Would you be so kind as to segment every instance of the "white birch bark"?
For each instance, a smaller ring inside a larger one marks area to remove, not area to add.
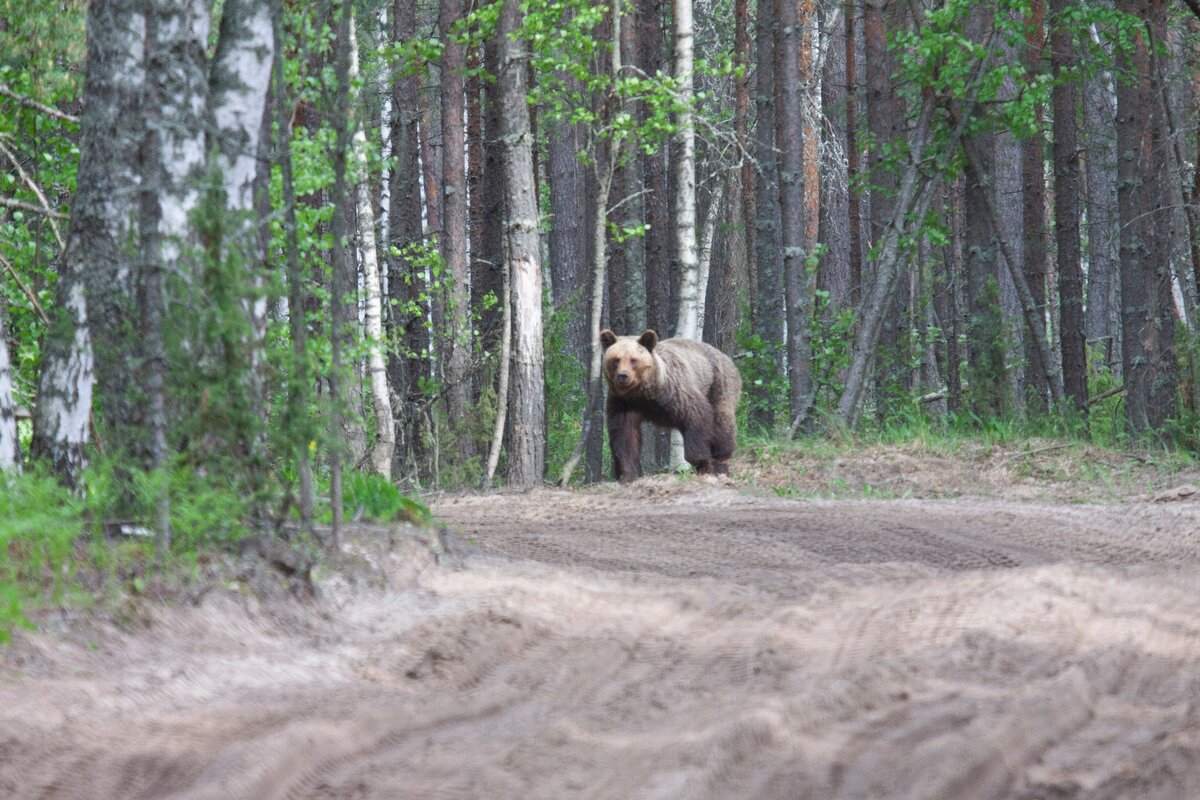
[[[0,303],[0,472],[19,470],[20,464],[20,449],[17,430],[12,379],[11,363],[8,347],[3,305]]]
[[[696,227],[695,184],[695,131],[692,107],[694,88],[692,0],[675,0],[675,74],[678,100],[682,109],[678,119],[680,155],[675,164],[677,189],[676,204],[676,240],[681,273],[681,286],[676,331],[677,336],[695,339],[699,338],[699,306],[704,284],[699,280]]]
[[[227,196],[227,209],[248,212],[252,210],[254,184],[259,172],[258,156],[259,140],[263,133],[263,113],[269,89],[274,52],[274,41],[269,4],[266,0],[225,0],[217,49],[210,75],[209,106],[215,128],[218,164],[223,175]],[[242,225],[238,229],[251,235],[254,227]]]
[[[155,50],[150,60],[148,75],[156,84],[159,107],[150,112],[159,116],[160,157],[158,166],[161,185],[148,187],[157,197],[162,266],[168,272],[182,267],[180,260],[185,247],[192,242],[192,227],[189,219],[199,200],[199,178],[204,167],[206,151],[204,124],[207,109],[208,79],[204,55],[210,32],[209,4],[203,0],[161,0],[156,25]],[[261,104],[254,125],[261,123]]]
[[[138,0],[93,0],[88,9],[88,50],[80,142],[80,157],[68,239],[57,290],[55,319],[43,341],[31,456],[45,461],[60,478],[74,485],[85,463],[97,366],[93,350],[93,327],[99,324],[100,355],[106,368],[100,382],[111,403],[108,416],[119,420],[128,409],[120,390],[131,374],[128,335],[122,335],[136,300],[132,268],[136,254],[131,247],[138,202],[137,153],[143,133],[141,122],[127,111],[144,93],[146,21]]]
[[[695,180],[695,132],[692,105],[694,88],[692,0],[675,0],[675,74],[678,98],[682,110],[678,119],[679,158],[676,162],[676,238],[681,277],[676,336],[699,340],[701,296],[706,287],[700,280],[696,235]],[[683,438],[679,431],[671,431],[671,465],[673,469],[685,469]]]
[[[364,317],[367,353],[367,368],[375,421],[375,438],[369,454],[371,470],[386,478],[390,478],[395,444],[395,430],[383,348],[381,284],[375,227],[375,217],[370,194],[367,155],[367,138],[362,126],[356,124],[352,140],[351,167],[356,187],[356,205],[362,260],[362,274],[365,302]],[[352,84],[357,80],[359,72],[358,46],[354,18],[350,19],[350,79]]]

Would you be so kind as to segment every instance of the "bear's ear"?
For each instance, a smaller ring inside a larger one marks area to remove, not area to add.
[[[606,349],[613,345],[617,341],[617,337],[610,329],[603,329],[598,336],[603,349]]]
[[[637,342],[648,351],[652,351],[660,339],[654,330],[647,329],[640,337]]]

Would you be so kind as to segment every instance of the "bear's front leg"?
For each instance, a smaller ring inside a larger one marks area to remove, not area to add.
[[[615,477],[619,482],[625,483],[636,479],[639,475],[642,440],[642,415],[625,404],[610,398],[607,411],[609,436]]]

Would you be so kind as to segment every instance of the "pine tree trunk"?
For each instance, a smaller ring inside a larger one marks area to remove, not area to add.
[[[392,86],[392,106],[395,117],[390,131],[393,166],[390,176],[391,221],[388,228],[389,312],[390,341],[398,342],[402,347],[390,351],[388,371],[392,395],[398,402],[392,412],[398,412],[396,460],[392,475],[408,477],[416,467],[424,450],[420,435],[418,404],[422,398],[422,379],[430,376],[429,362],[430,340],[426,325],[427,289],[425,271],[408,256],[408,249],[423,243],[418,92],[418,76],[396,71]],[[396,0],[393,6],[393,42],[410,40],[416,32],[415,0]]]
[[[1123,394],[1129,432],[1139,434],[1151,429],[1150,412],[1151,352],[1145,346],[1151,322],[1146,276],[1154,270],[1147,247],[1150,226],[1144,216],[1149,204],[1145,195],[1152,187],[1152,182],[1143,177],[1150,169],[1150,76],[1148,47],[1144,35],[1139,34],[1135,40],[1129,68],[1131,80],[1117,82],[1117,151],[1119,155],[1117,181],[1120,241],[1120,286],[1122,317],[1122,358],[1125,390]],[[1132,14],[1142,13],[1145,3],[1141,0],[1120,0],[1117,10]]]
[[[1022,222],[1025,278],[1036,301],[1042,306],[1046,301],[1046,237],[1047,233],[1045,171],[1043,140],[1041,133],[1043,111],[1040,106],[1034,109],[1036,133],[1021,140],[1022,172]],[[1033,0],[1026,21],[1026,47],[1024,56],[1025,66],[1031,76],[1040,71],[1044,53],[1044,0]],[[1025,359],[1028,366],[1026,399],[1042,410],[1048,409],[1049,387],[1045,378],[1047,371],[1040,363],[1040,356],[1032,338],[1025,337]]]
[[[484,93],[483,169],[484,183],[482,192],[483,212],[482,247],[481,254],[484,261],[492,266],[493,281],[506,273],[504,246],[504,173],[502,146],[500,139],[501,121],[504,111],[500,101],[498,83],[494,80],[485,82]],[[485,67],[489,75],[498,75],[498,44],[495,37],[489,37],[484,44]]]
[[[844,160],[839,158],[834,161],[829,181],[822,186],[822,201],[820,205],[820,240],[827,248],[822,257],[818,279],[818,287],[829,292],[830,310],[835,311],[851,308],[851,283],[848,199],[851,193]],[[844,39],[846,31],[844,14],[835,11],[827,36],[825,61],[821,82],[821,106],[824,110],[825,126],[819,134],[827,137],[823,149],[836,153],[842,150],[847,139],[845,110],[848,105]]]
[[[441,244],[445,273],[450,283],[447,297],[446,328],[441,332],[447,343],[445,379],[448,417],[455,432],[455,448],[450,461],[461,464],[476,454],[470,427],[470,387],[468,373],[471,357],[469,271],[467,248],[467,191],[465,169],[464,98],[465,47],[453,34],[453,26],[463,15],[463,0],[440,0],[439,29],[443,44],[441,94],[442,128],[442,235]]]
[[[781,303],[784,288],[780,255],[781,241],[780,237],[778,163],[775,147],[776,120],[775,89],[776,82],[775,5],[771,0],[761,0],[758,5],[756,31],[756,129],[754,151],[758,166],[754,207],[755,211],[754,280],[755,291],[752,300],[752,330],[775,357],[783,340],[783,319]],[[754,397],[753,420],[761,430],[769,432],[775,424],[774,398],[769,397],[765,380],[761,387],[752,384],[748,387]]]
[[[858,139],[858,79],[857,62],[858,28],[857,24],[858,10],[857,3],[849,0],[845,4],[845,45],[846,101],[845,141],[847,165],[847,206],[849,249],[849,294],[851,307],[857,307],[862,296],[863,286],[862,218],[857,183],[860,173],[860,159]]]
[[[501,308],[498,302],[502,291],[500,260],[489,260],[484,238],[487,230],[485,223],[487,193],[483,186],[486,180],[500,181],[497,173],[485,173],[483,106],[483,92],[480,78],[474,73],[466,79],[467,110],[467,129],[466,133],[469,236],[471,267],[471,307],[473,315],[477,317],[480,337],[478,348],[481,357],[495,352],[501,337]],[[480,67],[481,46],[472,44],[468,66],[474,70]],[[485,301],[490,296],[494,302]]]
[[[1167,0],[1145,0],[1143,12],[1150,41],[1147,104],[1149,111],[1149,150],[1142,175],[1148,189],[1143,195],[1144,215],[1149,227],[1149,264],[1145,274],[1150,311],[1150,328],[1146,332],[1150,374],[1148,384],[1148,420],[1152,429],[1161,436],[1165,426],[1176,416],[1177,396],[1175,337],[1176,315],[1173,292],[1172,250],[1175,243],[1174,224],[1178,211],[1171,202],[1171,150],[1164,97],[1165,71],[1162,50],[1167,44]]]
[[[872,144],[867,165],[870,175],[868,233],[867,246],[875,252],[894,214],[900,177],[885,166],[884,157],[891,145],[900,139],[905,113],[892,82],[895,66],[888,50],[888,33],[901,10],[889,0],[864,0],[862,16],[864,42],[867,125]],[[887,414],[894,396],[904,377],[903,365],[908,359],[900,352],[904,307],[903,299],[897,296],[889,299],[875,364],[877,411],[882,416]],[[899,280],[905,281],[906,266],[900,263]],[[880,268],[876,262],[873,267],[876,271]]]
[[[333,155],[334,185],[331,198],[333,207],[331,229],[333,241],[331,255],[330,347],[329,389],[330,401],[330,434],[332,441],[329,454],[330,478],[331,542],[334,547],[340,547],[343,510],[343,474],[345,459],[343,422],[347,412],[346,405],[344,351],[350,340],[349,327],[351,320],[345,299],[354,288],[352,261],[348,249],[350,236],[347,155],[350,142],[350,32],[352,4],[347,0],[340,3],[336,43],[335,77],[336,97],[333,115],[335,130],[335,147]]]
[[[588,265],[584,218],[586,214],[584,166],[579,157],[585,146],[583,127],[560,120],[548,125],[548,173],[550,196],[551,228],[549,234],[550,277],[555,313],[566,316],[565,341],[567,354],[581,362],[587,361],[591,341],[598,332],[588,330],[586,278]]]
[[[1052,95],[1055,187],[1054,194],[1058,284],[1060,308],[1060,334],[1064,390],[1078,412],[1086,417],[1088,407],[1087,372],[1083,300],[1083,277],[1081,260],[1079,188],[1080,175],[1076,129],[1076,83],[1072,80],[1062,80],[1055,84]],[[1067,0],[1051,0],[1050,9],[1055,20],[1050,41],[1052,70],[1056,76],[1075,69],[1074,45],[1069,31],[1058,19],[1070,9]]]
[[[520,28],[523,13],[517,0],[503,0],[496,34],[500,43],[499,64],[499,86],[502,109],[501,138],[503,142],[507,217],[506,231],[512,287],[514,338],[511,402],[512,406],[508,481],[510,485],[528,487],[542,482],[545,466],[545,416],[541,270],[530,120],[526,98],[526,43],[515,35]]]
[[[807,267],[806,239],[807,208],[805,202],[806,175],[803,112],[803,79],[801,58],[803,45],[799,4],[785,0],[781,5],[777,41],[782,71],[776,76],[781,86],[780,96],[782,101],[776,121],[776,138],[781,154],[779,175],[783,265],[785,284],[787,335],[787,370],[789,382],[790,417],[793,424],[808,417],[813,398],[811,383],[811,346],[809,340],[809,307],[812,296]]]
[[[1114,99],[1116,90],[1110,72],[1098,72],[1084,80],[1083,127],[1085,150],[1084,172],[1085,176],[1088,252],[1087,301],[1085,312],[1085,330],[1088,341],[1100,345],[1106,363],[1119,378],[1122,369],[1119,289],[1120,235],[1118,226],[1116,112]]]

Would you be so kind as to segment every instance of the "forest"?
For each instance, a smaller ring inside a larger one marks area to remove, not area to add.
[[[733,356],[743,377],[740,436],[793,438],[918,426],[940,430],[1015,425],[1116,445],[1196,450],[1200,398],[1200,49],[1200,5],[1152,0],[860,0],[631,0],[439,0],[91,0],[1,1],[0,29],[0,470],[7,472],[6,513],[67,513],[146,526],[162,548],[239,529],[337,528],[362,499],[442,488],[597,481],[608,477],[598,330],[700,338]],[[648,473],[671,466],[670,437],[655,433],[642,465]]]

